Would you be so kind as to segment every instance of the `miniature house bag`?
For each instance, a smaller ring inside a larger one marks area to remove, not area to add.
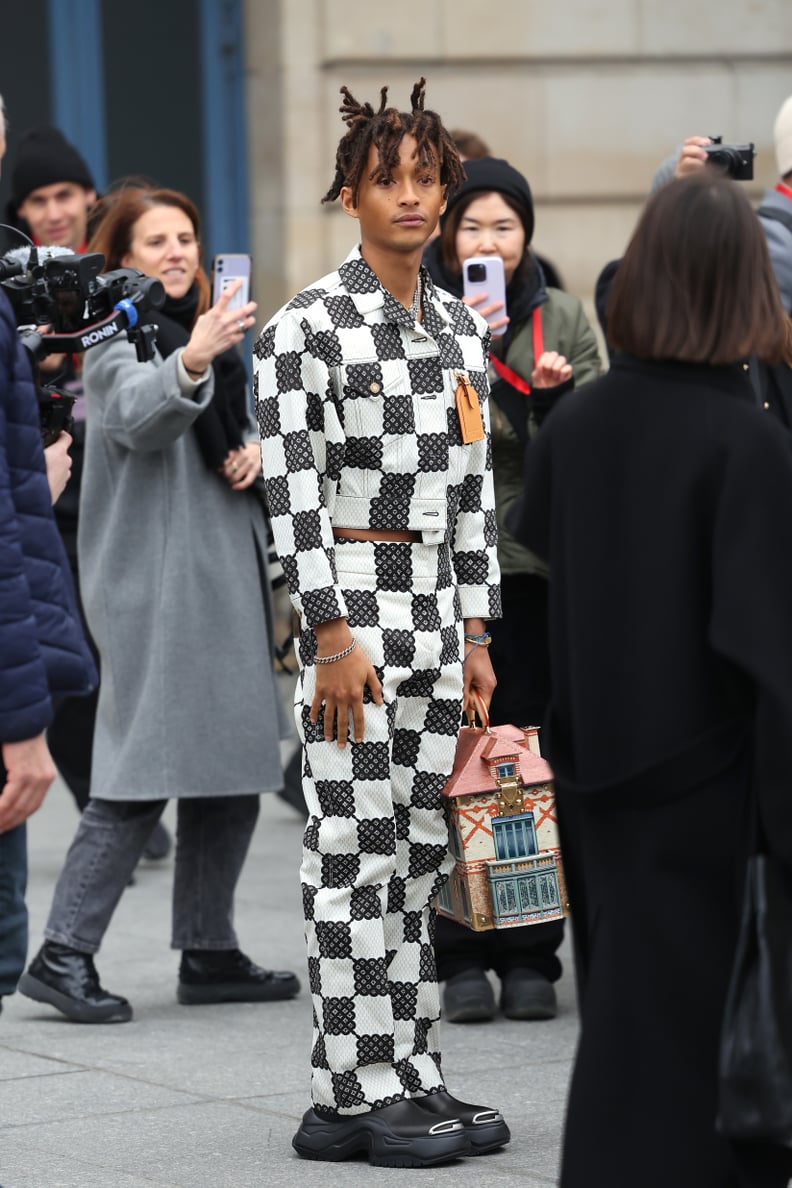
[[[454,870],[437,899],[437,911],[477,931],[520,926],[562,918],[569,912],[560,849],[551,769],[539,752],[538,727],[490,726],[483,705],[479,714],[485,726],[464,726],[460,732],[454,766],[442,794],[448,799],[450,848],[456,859]]]

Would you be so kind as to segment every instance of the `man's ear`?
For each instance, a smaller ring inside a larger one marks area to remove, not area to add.
[[[339,195],[342,208],[347,215],[354,218],[358,218],[358,211],[356,203],[354,201],[352,187],[346,186],[341,188]]]
[[[446,185],[442,187],[442,205],[438,215],[442,215],[445,213],[447,206],[448,190],[448,186]]]

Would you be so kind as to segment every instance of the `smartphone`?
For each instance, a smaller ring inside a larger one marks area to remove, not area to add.
[[[482,257],[472,257],[464,260],[462,264],[463,292],[466,297],[486,294],[487,300],[481,304],[487,305],[498,301],[502,306],[487,318],[490,323],[506,316],[506,289],[503,262],[499,255]]]
[[[218,254],[213,261],[213,284],[212,303],[215,304],[224,291],[237,280],[241,279],[243,283],[231,298],[228,306],[229,310],[239,309],[250,300],[251,257],[246,254]]]

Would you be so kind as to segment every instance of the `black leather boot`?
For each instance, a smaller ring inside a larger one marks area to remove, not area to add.
[[[132,1017],[132,1007],[126,998],[111,994],[102,987],[94,965],[93,956],[52,941],[45,941],[38,953],[20,979],[18,989],[24,995],[36,1001],[52,1005],[72,1021],[86,1023],[112,1023],[129,1021]]]
[[[475,1155],[484,1154],[497,1150],[509,1142],[511,1137],[509,1129],[499,1110],[484,1106],[463,1103],[444,1090],[424,1097],[412,1099],[416,1104],[436,1118],[458,1119],[462,1122],[465,1134],[470,1144],[469,1154]]]
[[[405,1098],[381,1109],[355,1115],[323,1115],[311,1109],[306,1112],[292,1142],[293,1147],[303,1158],[336,1162],[353,1159],[365,1152],[371,1165],[397,1167],[429,1167],[448,1162],[469,1153],[469,1144],[464,1128],[458,1119],[439,1118],[420,1108],[417,1101]]]
[[[226,1002],[254,1002],[284,1000],[294,997],[300,990],[299,979],[290,971],[269,971],[260,967],[238,949],[226,950],[184,950],[181,960],[177,996],[179,1003],[187,1005]]]

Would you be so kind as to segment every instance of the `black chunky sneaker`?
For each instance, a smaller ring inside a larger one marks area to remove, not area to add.
[[[181,958],[177,996],[179,1002],[185,1005],[208,1004],[224,1002],[257,1002],[290,999],[300,991],[300,983],[294,973],[287,971],[272,971],[261,968],[238,949],[226,950],[185,950]]]
[[[336,1162],[350,1160],[362,1153],[367,1154],[369,1165],[399,1167],[432,1167],[468,1154],[471,1147],[460,1119],[438,1118],[421,1108],[415,1100],[405,1099],[380,1109],[361,1114],[323,1116],[309,1108],[292,1142],[294,1148],[303,1158]]]
[[[506,1018],[518,1020],[545,1020],[555,1018],[557,1013],[557,1001],[554,986],[544,975],[533,969],[525,967],[512,969],[502,976],[501,1009]]]
[[[412,1099],[417,1105],[436,1118],[455,1118],[461,1121],[470,1146],[469,1154],[474,1155],[486,1154],[496,1150],[508,1143],[511,1137],[509,1129],[499,1110],[484,1106],[467,1104],[456,1099],[445,1090],[424,1097]]]
[[[494,1018],[496,1009],[492,987],[484,971],[479,968],[471,968],[446,979],[443,995],[443,1018],[449,1022],[457,1023],[490,1021]]]
[[[92,956],[52,941],[46,941],[20,979],[18,989],[25,997],[53,1006],[72,1021],[84,1023],[117,1023],[132,1020],[131,1004],[124,998],[110,993],[101,986]]]

